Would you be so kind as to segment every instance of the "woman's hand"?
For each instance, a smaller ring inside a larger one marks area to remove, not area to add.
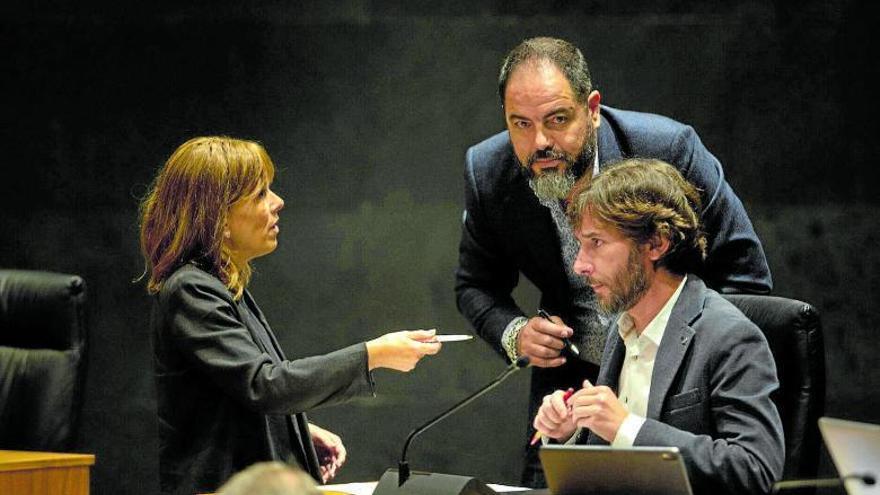
[[[340,437],[329,431],[310,423],[309,428],[312,440],[314,444],[320,467],[322,482],[325,484],[334,478],[338,469],[346,462],[346,451]]]
[[[440,351],[441,344],[434,341],[436,330],[417,330],[413,331],[401,331],[387,334],[367,342],[368,364],[370,370],[377,368],[387,368],[406,372],[412,370],[425,355],[433,355]]]

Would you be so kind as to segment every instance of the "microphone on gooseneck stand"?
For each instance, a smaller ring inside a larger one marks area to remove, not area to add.
[[[782,490],[806,488],[820,488],[835,487],[841,485],[846,481],[851,480],[858,480],[867,486],[871,486],[876,483],[876,479],[874,475],[870,473],[851,473],[847,475],[833,478],[802,479],[781,481],[774,483],[772,493],[776,493]]]
[[[496,378],[447,410],[411,431],[404,444],[397,470],[392,468],[387,470],[380,480],[374,491],[374,495],[412,495],[429,494],[438,495],[442,494],[459,495],[479,494],[486,495],[495,494],[493,490],[477,479],[472,477],[436,473],[416,472],[411,472],[406,457],[409,446],[416,437],[436,424],[464,407],[493,389],[508,378],[512,374],[529,365],[529,360],[528,356],[522,356],[509,366]]]

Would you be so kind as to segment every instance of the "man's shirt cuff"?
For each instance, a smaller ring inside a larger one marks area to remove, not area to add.
[[[622,423],[611,445],[613,447],[633,447],[635,439],[646,420],[646,418],[629,413]]]
[[[557,440],[551,439],[545,436],[541,436],[542,445],[548,445],[552,443],[566,445],[575,445],[582,431],[582,428],[578,427],[570,437],[563,442]]]

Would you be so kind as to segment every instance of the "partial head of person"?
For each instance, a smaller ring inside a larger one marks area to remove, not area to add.
[[[659,275],[676,279],[699,270],[706,255],[707,241],[700,224],[701,201],[698,191],[671,165],[656,159],[627,159],[610,166],[593,179],[585,177],[576,184],[571,194],[567,213],[580,247],[572,270],[585,277],[595,293],[601,310],[609,315],[629,310],[640,301]]]
[[[576,46],[564,40],[546,37],[528,38],[511,50],[502,62],[498,84],[505,120],[516,157],[530,179],[530,183],[539,199],[560,200],[567,196],[576,180],[582,175],[591,173],[597,149],[597,138],[600,121],[600,93],[593,88],[587,62],[582,53]]]
[[[304,471],[296,467],[278,462],[261,462],[252,465],[236,474],[220,487],[217,493],[219,495],[321,495],[319,491],[311,477]]]
[[[215,275],[239,298],[248,282],[251,274],[250,260],[274,251],[277,246],[279,212],[285,203],[270,188],[276,168],[265,149],[257,142],[218,136],[191,138],[176,149],[161,168],[141,206],[141,248],[145,261],[150,293],[158,292],[167,278],[182,265],[193,262]]]

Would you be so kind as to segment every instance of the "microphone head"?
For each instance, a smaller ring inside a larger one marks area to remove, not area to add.
[[[518,358],[515,363],[516,368],[519,369],[527,367],[530,363],[530,359],[528,356],[524,355]]]
[[[862,475],[862,480],[863,484],[870,486],[874,485],[876,483],[876,479],[873,475],[869,473],[866,473]]]

